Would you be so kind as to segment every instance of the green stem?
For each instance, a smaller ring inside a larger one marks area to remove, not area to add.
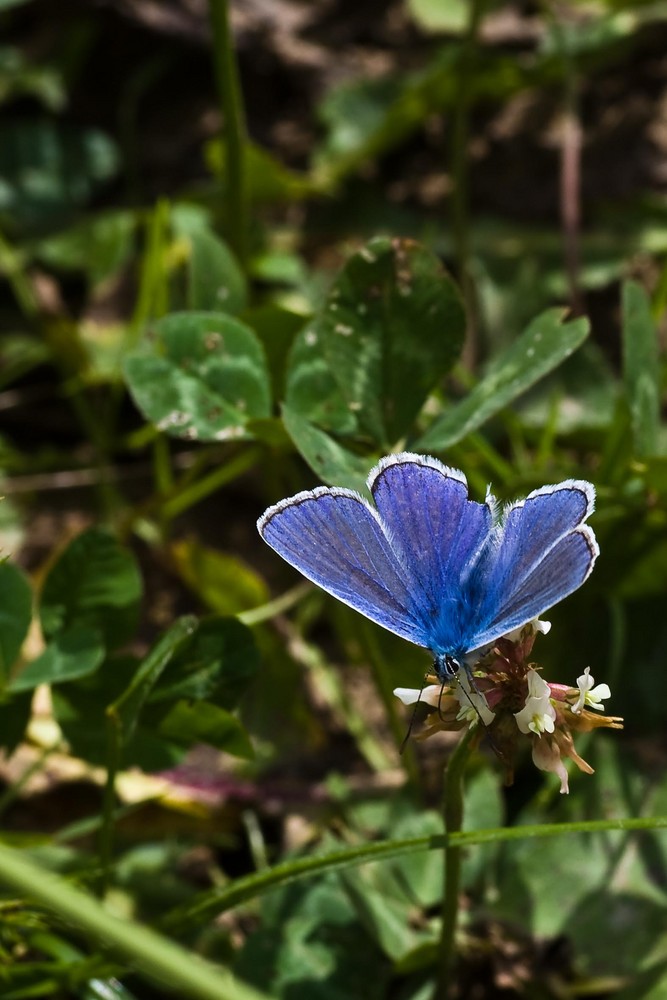
[[[477,736],[477,726],[467,728],[449,760],[446,773],[443,800],[443,815],[446,838],[444,852],[444,890],[442,908],[442,924],[440,944],[438,955],[439,963],[437,985],[433,1000],[441,1000],[450,994],[450,982],[455,959],[454,951],[459,899],[461,867],[461,847],[450,842],[450,835],[461,832],[463,817],[463,774]]]
[[[107,771],[102,804],[102,812],[98,851],[100,863],[100,874],[96,885],[98,896],[103,897],[108,889],[112,865],[116,801],[116,778],[120,765],[122,746],[122,736],[120,728],[120,721],[115,710],[115,706],[110,706],[106,713],[107,743]]]
[[[470,252],[468,194],[468,171],[467,167],[469,116],[472,97],[472,86],[474,78],[474,59],[477,47],[478,32],[486,0],[471,0],[467,27],[462,49],[462,55],[458,79],[459,86],[454,108],[452,128],[451,171],[453,182],[452,207],[452,227],[460,280],[470,324],[475,329],[474,293],[470,271]]]
[[[225,464],[218,467],[180,492],[178,492],[165,502],[161,512],[164,521],[168,522],[208,496],[246,472],[257,462],[259,455],[259,448],[248,447],[245,451],[240,452]]]
[[[114,957],[119,957],[136,968],[139,973],[159,983],[161,988],[188,1000],[259,1000],[260,994],[254,989],[235,979],[224,969],[203,961],[174,942],[127,918],[114,916],[92,897],[70,885],[68,881],[46,870],[32,861],[24,850],[17,850],[0,843],[0,883],[41,905],[64,921],[81,929]]]
[[[209,0],[209,13],[214,45],[213,59],[219,100],[224,122],[224,129],[226,181],[226,212],[230,243],[243,265],[247,257],[248,215],[249,203],[244,164],[244,151],[246,139],[245,118],[230,24],[228,0]]]
[[[167,496],[174,491],[174,481],[173,472],[171,464],[171,455],[169,441],[165,435],[158,435],[153,442],[153,457],[154,479],[158,493],[163,496]]]
[[[308,856],[289,860],[264,871],[236,879],[231,885],[202,892],[184,906],[176,908],[164,917],[163,926],[176,930],[201,924],[227,911],[280,887],[320,875],[324,872],[349,869],[372,862],[377,862],[429,850],[441,850],[447,846],[471,847],[476,845],[555,837],[579,833],[586,834],[621,831],[654,831],[667,829],[667,816],[655,817],[584,821],[463,831],[447,835],[427,835],[410,838],[380,841],[336,850],[321,856]]]
[[[297,604],[308,594],[313,590],[312,586],[308,581],[296,585],[276,598],[260,606],[238,614],[236,618],[248,627],[252,627],[284,614]]]
[[[26,273],[26,263],[23,254],[17,250],[0,234],[0,273],[4,275],[14,294],[16,300],[26,319],[37,320],[39,313],[39,309],[34,292]]]

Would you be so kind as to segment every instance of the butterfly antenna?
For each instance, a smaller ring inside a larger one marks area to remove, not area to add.
[[[427,678],[427,675],[425,675],[420,689],[418,698],[415,703],[408,728],[400,747],[400,754],[402,754],[404,750],[412,731],[415,720],[418,707]]]

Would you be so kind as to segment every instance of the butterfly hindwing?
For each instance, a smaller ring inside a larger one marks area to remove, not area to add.
[[[590,484],[577,481],[566,481],[561,484],[536,491],[524,501],[509,508],[494,540],[479,567],[484,579],[483,594],[475,631],[470,640],[471,648],[477,648],[539,616],[579,587],[590,574],[599,550],[592,530],[583,522],[594,509],[594,491]]]
[[[389,630],[419,645],[425,646],[429,643],[413,611],[414,599],[409,587],[410,577],[387,539],[377,514],[361,496],[349,490],[322,487],[297,495],[268,509],[258,522],[260,534],[284,559],[321,588]]]

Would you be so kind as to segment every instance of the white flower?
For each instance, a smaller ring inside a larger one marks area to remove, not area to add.
[[[551,623],[537,618],[527,624],[512,630],[501,637],[511,642],[518,642],[521,637],[521,633],[528,627],[532,628],[533,634],[548,634],[551,628]],[[480,647],[465,654],[464,661],[467,665],[472,666],[478,662],[495,644],[496,640],[495,641],[482,647]]]
[[[541,770],[554,773],[559,777],[561,785],[560,791],[562,795],[569,793],[568,774],[561,757],[561,753],[557,744],[548,739],[538,739],[533,741],[532,752],[532,758],[535,765]]]
[[[457,717],[458,721],[475,722],[480,719],[485,726],[489,726],[493,721],[495,717],[494,713],[489,707],[484,694],[475,687],[471,686],[468,674],[462,668],[457,677],[457,682],[452,689],[452,693],[459,703],[460,707]]]
[[[526,734],[532,732],[539,736],[544,732],[553,733],[555,728],[554,723],[556,712],[550,700],[551,691],[549,686],[540,676],[537,672],[531,669],[527,672],[528,692],[524,708],[519,712],[514,714],[519,730]]]
[[[402,688],[398,688],[394,689],[393,694],[402,701],[404,705],[411,705],[418,702],[424,703],[437,708],[441,698],[443,690],[442,685],[429,685],[420,689]]]
[[[609,687],[606,683],[601,683],[594,687],[595,682],[593,677],[590,673],[590,668],[586,667],[584,674],[577,678],[577,686],[580,692],[578,699],[571,709],[574,714],[580,714],[585,706],[598,710],[602,710],[605,706],[601,703],[612,695]]]
[[[528,623],[534,634],[548,634],[551,628],[551,623],[547,621],[543,621],[537,618]],[[517,642],[521,639],[521,634],[527,626],[524,625],[512,630],[503,636],[504,639],[513,642]]]

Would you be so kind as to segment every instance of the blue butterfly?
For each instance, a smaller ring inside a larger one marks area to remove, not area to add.
[[[435,671],[442,683],[454,677],[468,655],[534,619],[582,585],[591,572],[599,551],[593,530],[584,523],[594,508],[595,490],[590,483],[573,479],[535,490],[526,499],[512,503],[499,512],[490,493],[483,504],[470,500],[465,475],[432,457],[403,453],[384,457],[369,475],[368,485],[376,507],[355,492],[341,488],[322,487],[299,493],[267,509],[258,522],[258,530],[266,542],[309,580],[386,629],[432,652]]]

